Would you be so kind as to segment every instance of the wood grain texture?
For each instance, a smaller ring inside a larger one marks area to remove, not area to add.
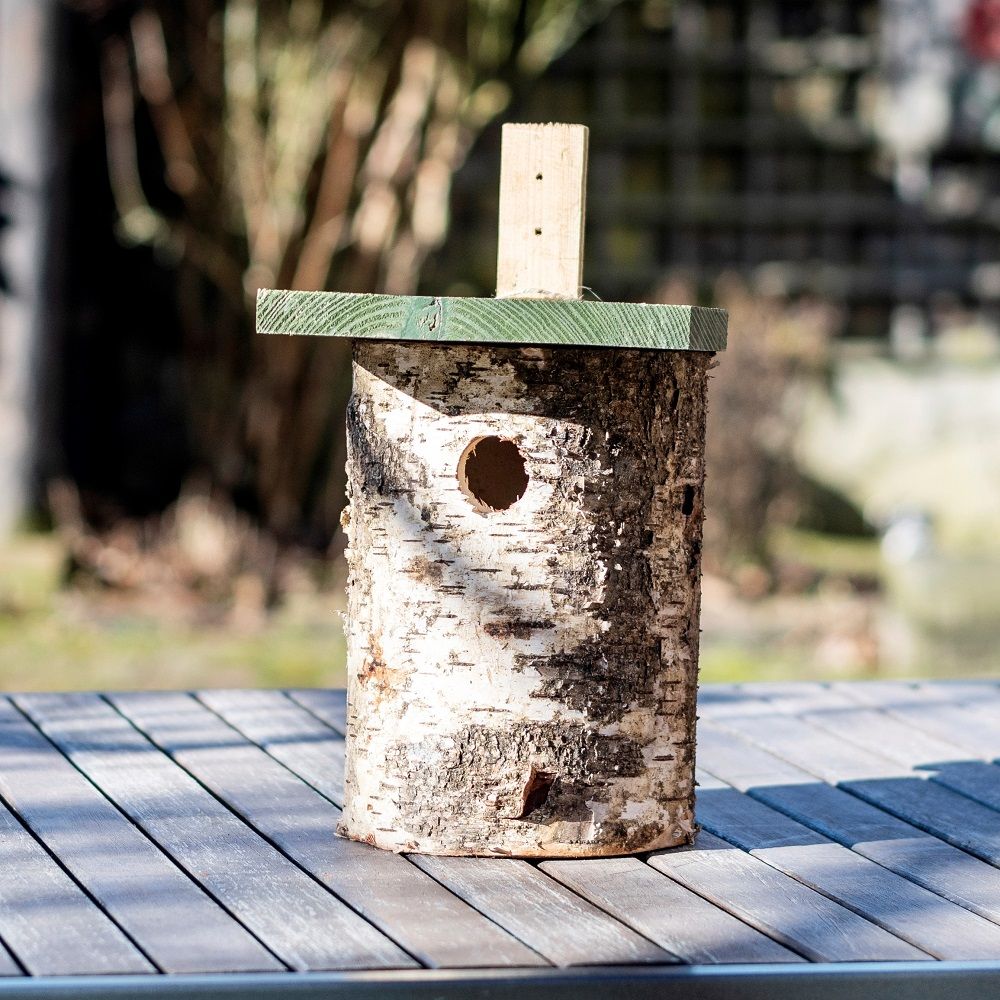
[[[414,965],[413,960],[256,833],[97,695],[36,695],[20,699],[20,703],[47,735],[115,803],[189,874],[293,970],[399,967]]]
[[[265,971],[285,968],[267,950],[192,881],[88,781],[35,727],[19,714],[9,721],[0,721],[0,793],[67,870],[163,971],[181,973],[220,971]]]
[[[806,711],[800,716],[804,721],[833,734],[840,739],[890,759],[908,768],[932,767],[936,762],[961,761],[968,755],[953,742],[940,739],[926,731],[911,726],[891,715],[874,709],[857,707],[845,708],[833,707],[818,711]]]
[[[697,816],[706,829],[741,848],[937,958],[956,960],[986,959],[1000,953],[1000,927],[879,865],[734,789],[723,787],[700,790]]]
[[[1000,870],[837,787],[816,781],[809,773],[704,721],[700,727],[699,759],[703,767],[715,776],[882,866],[994,922],[1000,922]]]
[[[635,858],[601,859],[542,862],[538,867],[576,893],[633,928],[683,961],[692,964],[718,964],[804,961],[801,957],[734,916]]]
[[[289,767],[324,794],[334,797],[343,790],[340,753],[331,754],[325,762],[315,749],[325,747],[336,734],[323,722],[297,705],[285,707],[276,702],[277,692],[203,692],[198,696],[238,727],[242,727],[250,738],[261,742]],[[573,959],[579,941],[570,941],[567,953],[555,949],[548,930],[540,940],[536,935],[540,919],[546,915],[559,924],[578,919],[571,896],[555,889],[548,879],[526,874],[523,865],[504,862],[509,867],[498,869],[511,875],[511,889],[517,896],[523,909],[534,916],[519,922],[514,915],[506,912],[507,923],[497,918],[495,891],[498,877],[494,874],[483,886],[472,879],[469,866],[461,859],[441,858],[431,873],[444,885],[461,887],[463,898],[514,933],[534,949],[565,964],[578,964]],[[296,696],[334,724],[343,725],[343,691],[295,691]],[[470,922],[452,928],[466,950],[475,945],[476,923]],[[583,911],[588,920],[578,934],[596,934],[592,908]],[[597,931],[602,926],[613,928],[610,948],[621,948],[615,923],[601,924],[598,919]],[[366,857],[385,858],[385,853],[374,854],[362,847]],[[309,748],[299,757],[298,748]],[[419,864],[419,859],[411,858],[409,863]]]
[[[719,724],[807,770],[826,781],[833,783],[907,822],[994,865],[1000,863],[1000,811],[981,801],[999,787],[991,771],[969,782],[976,799],[958,793],[935,778],[948,770],[940,765],[955,757],[951,742],[945,744],[911,728],[883,712],[862,708],[843,708],[851,699],[840,689],[826,690],[813,685],[803,685],[783,694],[748,686],[742,692],[747,698],[747,711],[741,716],[735,710],[718,719]],[[949,698],[975,697],[989,709],[993,685],[956,685],[941,692]],[[782,708],[811,711],[815,718],[824,718],[824,726],[781,712]],[[826,712],[812,711],[825,703],[829,706]],[[840,734],[850,734],[850,742]],[[1000,789],[995,804],[1000,805]]]
[[[183,695],[170,696],[168,706],[163,695],[129,699],[128,711],[145,729],[150,713],[142,705],[153,706],[152,737],[203,783],[235,808],[245,819],[424,964],[437,968],[536,966],[548,964],[541,957],[469,906],[404,858],[332,836],[341,811],[312,789],[343,785],[343,739],[277,691],[205,691],[199,699],[253,743],[234,745],[227,725]],[[198,736],[198,749],[192,750],[189,742],[175,747],[175,732]]]
[[[461,298],[272,290],[261,289],[257,298],[257,332],[263,334],[312,335],[372,339],[535,346],[614,347],[714,352],[725,350],[727,322],[726,310],[691,306],[561,300]]]
[[[0,940],[0,977],[10,977],[19,976],[23,974],[21,969],[13,957]]]
[[[891,776],[910,776],[910,769],[882,755],[868,751],[847,742],[794,716],[775,711],[774,706],[764,705],[765,711],[720,715],[707,706],[702,706],[705,716],[717,722],[720,727],[735,733],[787,761],[791,761],[819,779],[835,784],[843,780],[861,780]]]
[[[506,123],[502,128],[501,167],[498,221],[497,296],[581,298],[588,145],[589,130],[583,125]]]
[[[523,860],[481,858],[442,858],[431,856],[414,856],[413,861],[440,882],[557,966],[588,965],[617,965],[673,962],[677,959]]]
[[[933,782],[920,778],[911,777],[851,781],[842,783],[843,788],[888,812],[994,865],[1000,865],[1000,812]]]
[[[695,846],[655,854],[648,860],[652,866],[812,961],[830,962],[916,960],[930,958],[925,953],[773,867],[710,833],[702,832]]]
[[[73,881],[6,808],[0,804],[0,937],[32,976],[144,973],[155,971],[153,966],[85,893]]]
[[[856,686],[861,689],[855,693],[849,687],[838,687],[846,696],[855,698],[863,704],[873,707],[914,728],[955,745],[973,756],[992,761],[1000,758],[1000,725],[990,707],[993,698],[978,696],[978,700],[969,703],[955,699],[955,690],[937,685],[881,685],[865,684]]]
[[[306,709],[342,736],[346,736],[348,721],[348,711],[346,689],[293,689],[286,693],[294,701]]]
[[[197,693],[198,699],[249,740],[260,747],[338,807],[342,807],[345,740],[344,735],[281,691],[221,690],[205,690]],[[335,717],[340,717],[345,701],[340,697],[340,712],[335,711]]]

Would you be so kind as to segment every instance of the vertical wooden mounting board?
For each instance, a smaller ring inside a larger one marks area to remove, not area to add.
[[[496,297],[581,298],[588,139],[588,129],[581,125],[553,124],[505,124],[502,135],[497,282]]]

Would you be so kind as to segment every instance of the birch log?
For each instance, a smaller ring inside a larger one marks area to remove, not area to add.
[[[581,857],[630,853],[683,844],[693,838],[693,765],[707,372],[713,355],[691,351],[493,346],[357,340],[354,346],[354,386],[349,419],[349,749],[341,834],[388,850],[446,854]]]

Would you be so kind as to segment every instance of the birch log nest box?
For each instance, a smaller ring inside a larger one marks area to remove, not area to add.
[[[678,845],[693,839],[694,758],[707,375],[715,352],[725,347],[727,315],[721,309],[580,301],[587,129],[568,125],[507,125],[503,134],[497,298],[491,300],[262,290],[258,299],[258,333],[353,337],[353,391],[348,410],[348,729],[345,803],[339,834],[394,851],[463,855],[578,857],[624,854]]]

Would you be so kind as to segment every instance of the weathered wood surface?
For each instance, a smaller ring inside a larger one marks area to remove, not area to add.
[[[0,804],[0,936],[16,954],[27,971],[33,975],[113,974],[151,972],[154,967],[128,940],[106,914],[82,893],[56,862],[32,837],[32,835]],[[44,905],[45,921],[36,918],[36,908]]]
[[[244,823],[231,810],[143,736],[110,705],[93,695],[37,695],[20,698],[19,703],[66,755],[185,870],[292,969],[303,971],[312,969],[408,967],[413,960]]]
[[[11,977],[21,975],[21,970],[18,966],[14,958],[2,943],[0,943],[0,977]]]
[[[834,842],[768,806],[720,783],[710,789],[701,778],[697,815],[704,828],[865,917],[931,955],[941,959],[972,960],[989,958],[1000,950],[1000,927],[887,869],[844,846]]]
[[[184,873],[83,775],[22,715],[0,716],[0,793],[37,837],[163,972],[216,972],[221,964],[229,971],[264,971],[284,966]]]
[[[1000,767],[986,761],[994,742],[986,728],[948,729],[1000,709],[1000,688],[926,685],[901,691],[846,685],[760,686],[704,690],[698,813],[706,828],[694,846],[638,858],[546,862],[392,855],[333,837],[342,787],[345,704],[342,692],[202,692],[197,694],[17,696],[22,712],[0,696],[0,993],[35,976],[187,971],[170,933],[192,943],[191,967],[227,973],[238,959],[267,970],[276,987],[286,981],[277,970],[406,966],[503,970],[534,964],[542,975],[546,965],[777,963],[882,961],[1000,959],[1000,867],[985,860],[1000,811],[936,780],[950,766]],[[907,783],[881,807],[865,788],[882,781]],[[875,755],[871,732],[884,718],[895,720],[883,749],[893,756]],[[943,745],[962,747],[955,761],[936,759]],[[180,928],[185,911],[200,934]],[[163,926],[157,929],[150,907],[162,909]],[[916,820],[937,808],[933,823]],[[960,759],[981,749],[978,762]]]
[[[947,743],[911,727],[885,712],[845,707],[845,696],[840,690],[804,685],[789,693],[763,687],[748,700],[745,713],[725,702],[705,704],[705,714],[721,725],[777,755],[795,763],[822,780],[836,785],[934,836],[992,864],[1000,864],[1000,812],[980,800],[995,790],[1000,805],[1000,767],[996,767],[996,779],[979,778],[977,795],[973,799],[936,780],[950,760],[960,764],[964,754],[951,739]],[[999,702],[988,690],[977,699],[986,711]],[[826,698],[830,708],[818,713],[814,708]],[[804,711],[804,717],[787,713]]]
[[[531,941],[533,947],[556,965],[611,965],[661,963],[676,961],[674,957],[550,878],[526,861],[488,858],[441,858],[430,856],[414,856],[413,861],[459,896],[472,902],[490,918],[522,939]]]
[[[726,349],[727,313],[721,308],[593,301],[405,296],[337,292],[266,290],[258,292],[256,328],[259,334],[307,335],[456,344],[480,344],[563,347],[634,348],[679,351],[714,352]]]
[[[684,962],[698,964],[801,962],[801,957],[741,920],[635,858],[602,859],[541,862],[539,867],[578,894],[629,925]]]
[[[397,870],[390,860],[423,878],[441,894],[445,884],[477,911],[468,915],[443,909],[441,926],[427,926],[422,904],[435,898],[421,882],[397,901],[396,926],[420,925],[420,933],[434,933],[436,946],[463,951],[466,964],[539,964],[541,960],[522,946],[505,960],[496,960],[487,941],[476,939],[486,913],[486,927],[503,927],[522,940],[530,940],[534,948],[557,965],[581,964],[581,955],[600,965],[632,960],[636,953],[657,955],[603,913],[583,903],[529,867],[509,860],[491,869],[467,865],[462,859],[442,858],[428,870],[437,882],[425,874],[418,858],[410,862],[384,852],[374,853],[358,844],[340,841],[368,863],[354,875],[370,894],[386,872]],[[299,706],[278,702],[284,697],[278,692],[201,692],[202,700],[315,788],[337,802],[342,794],[342,750],[330,736],[340,736]],[[324,701],[337,721],[343,701],[329,699],[326,692],[302,693],[299,697],[322,708]],[[462,941],[455,941],[453,928],[463,926]],[[389,890],[400,896],[398,885]]]
[[[587,169],[588,129],[583,125],[506,123],[502,128],[501,171],[498,217],[497,297],[581,298]]]
[[[649,862],[652,866],[810,960],[821,962],[912,960],[930,958],[925,953],[757,858],[710,833],[701,832],[694,847],[651,856]]]
[[[592,350],[455,347],[443,353],[427,345],[362,342],[355,344],[354,389],[348,415],[349,568],[347,630],[350,718],[342,832],[390,851],[534,857],[606,856],[674,846],[691,838],[706,393],[709,355],[617,350],[612,361]],[[457,471],[470,443],[493,438],[516,446],[527,478],[523,494],[506,509],[483,511],[466,497]]]
[[[896,873],[996,923],[1000,923],[1000,870],[902,821],[839,788],[818,781],[806,772],[718,728],[702,723],[701,764],[710,774]]]

